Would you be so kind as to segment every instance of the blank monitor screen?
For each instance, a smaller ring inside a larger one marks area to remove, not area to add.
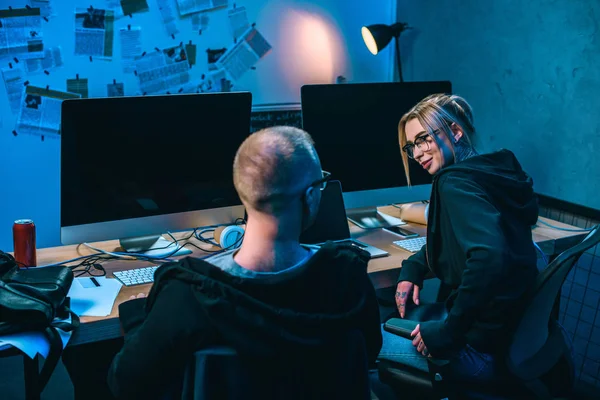
[[[251,93],[223,93],[67,100],[62,105],[61,182],[61,227],[89,224],[232,206],[241,204],[233,184],[232,167],[235,154],[239,146],[250,133]]]
[[[428,95],[436,93],[451,93],[451,82],[434,82],[307,85],[301,88],[301,96],[303,127],[313,138],[323,169],[332,173],[332,178],[340,180],[345,192],[350,192],[407,186],[400,150],[398,135],[398,125],[401,118],[407,111]],[[417,163],[411,160],[411,185],[431,184],[433,178]]]

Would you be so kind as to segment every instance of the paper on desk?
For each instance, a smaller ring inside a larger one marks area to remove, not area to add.
[[[68,295],[71,299],[71,308],[74,313],[80,316],[108,316],[111,312],[115,301],[122,285],[117,279],[108,279],[105,277],[95,277],[94,279],[98,282],[100,286],[96,286],[91,282],[91,278],[87,277],[75,278]]]
[[[37,332],[28,332],[12,334],[0,336],[0,349],[3,349],[9,345],[17,348],[31,358],[34,358],[36,354],[40,354],[43,358],[47,358],[50,348],[50,344],[47,336],[42,332]],[[72,331],[68,332],[65,332],[60,329],[57,329],[63,344],[63,349],[65,348],[72,335]],[[71,322],[71,317],[70,317],[61,321]]]

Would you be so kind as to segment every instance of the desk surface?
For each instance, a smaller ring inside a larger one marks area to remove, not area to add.
[[[392,245],[392,241],[399,240],[398,236],[380,229],[370,230],[364,230],[350,223],[352,237],[391,253],[386,257],[373,259],[369,262],[368,271],[376,289],[393,286],[398,275],[398,270],[401,266],[401,262],[413,254]],[[113,307],[111,315],[107,317],[81,317],[82,325],[77,335],[78,339],[73,338],[71,342],[83,343],[113,337],[120,334],[118,320],[118,305],[128,300],[130,296],[149,291],[151,284],[122,287]],[[538,224],[533,230],[533,239],[548,256],[556,255],[580,241],[585,233],[558,230]],[[40,249],[37,253],[39,266],[59,262],[94,253],[94,251],[83,246],[71,245]],[[103,265],[107,272],[107,277],[112,278],[113,271],[132,269],[152,265],[152,263],[144,261],[115,260],[106,262]],[[93,244],[97,248],[109,251],[115,251],[119,246],[117,239]],[[408,224],[405,227],[424,236],[426,232],[426,225]],[[399,209],[392,207],[383,207],[379,209],[389,215],[399,217]],[[548,222],[558,227],[575,229],[575,227],[555,221],[539,217],[543,221]],[[216,250],[209,245],[200,242],[195,239],[189,240],[199,247],[209,250]],[[193,251],[192,256],[205,256],[210,253],[190,247]],[[178,239],[189,236],[189,233],[184,232],[173,235]]]
[[[402,261],[412,254],[392,245],[392,241],[399,240],[398,236],[380,229],[372,230],[364,230],[353,224],[350,224],[353,237],[389,252],[391,256],[373,259],[369,263],[368,270],[376,288],[388,287],[394,285]],[[533,239],[548,256],[556,255],[575,244],[582,239],[583,233],[563,231],[551,228],[544,225],[537,225],[533,231]],[[80,256],[92,254],[94,251],[83,246],[71,245],[39,249],[37,255],[39,265],[59,262]],[[127,287],[123,286],[115,303],[112,314],[108,317],[83,317],[81,322],[87,322],[116,317],[118,304],[128,299],[131,295],[141,293],[148,293],[151,284]],[[111,278],[114,271],[138,268],[145,266],[152,265],[150,262],[121,260],[114,260],[103,264],[107,272],[107,277]],[[113,240],[93,244],[96,247],[104,250],[115,251],[119,246],[118,241]],[[424,236],[426,232],[426,225],[408,224],[405,227]],[[393,207],[383,207],[379,209],[389,215],[399,217],[399,210]],[[576,228],[572,226],[544,218],[539,218],[558,227],[569,228]],[[209,250],[216,250],[210,246],[192,238],[191,242],[202,248]],[[189,246],[193,251],[192,256],[203,256],[210,254]],[[185,233],[174,234],[178,239],[190,235]]]

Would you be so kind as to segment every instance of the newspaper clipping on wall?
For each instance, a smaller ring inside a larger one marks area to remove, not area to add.
[[[32,8],[38,8],[40,9],[40,13],[42,17],[50,17],[55,15],[50,0],[28,0],[28,5]],[[53,0],[56,1],[61,1],[59,0]]]
[[[269,53],[272,47],[260,33],[252,26],[250,29],[245,32],[237,43],[222,55],[216,62],[218,69],[223,69],[234,82],[239,79],[261,59]]]
[[[75,55],[88,56],[104,59],[112,59],[113,55],[114,27],[114,14],[112,10],[97,9],[90,7],[86,9],[78,7],[75,11]]]
[[[184,16],[190,14],[206,11],[228,6],[228,0],[177,0],[177,3],[179,10],[180,15]]]
[[[52,47],[44,49],[44,58],[34,59],[30,59],[25,61],[25,69],[29,74],[40,73],[44,71],[49,72],[56,68],[63,67],[63,60],[61,54],[61,47]]]
[[[168,35],[170,36],[174,36],[179,33],[176,22],[176,10],[174,10],[174,6],[170,0],[156,0],[158,6],[162,21]]]
[[[173,94],[189,84],[190,78],[188,58],[184,46],[181,45],[150,53],[138,57],[136,64],[136,70],[139,81],[141,92],[147,94],[173,92]]]
[[[131,73],[135,70],[136,64],[136,57],[139,57],[143,53],[141,27],[135,27],[129,26],[126,28],[121,28],[119,32],[120,33],[121,51],[121,59],[123,71],[127,73]]]
[[[28,134],[49,137],[58,137],[60,134],[61,112],[61,104],[63,100],[75,98],[81,98],[80,94],[56,91],[45,88],[28,85],[25,88],[20,110],[17,121],[16,131],[20,134]]]
[[[14,115],[18,114],[21,104],[21,100],[23,95],[25,83],[25,75],[23,69],[19,67],[15,67],[11,68],[7,67],[2,69],[2,74],[6,89],[11,110]]]
[[[42,23],[42,19],[39,8],[23,8],[21,9],[8,9],[0,10],[0,62],[5,63],[14,59],[19,60],[23,60],[44,57],[44,52]]]
[[[236,40],[240,37],[246,32],[250,25],[248,20],[246,8],[243,6],[237,7],[228,10],[228,16],[231,30],[233,38]]]

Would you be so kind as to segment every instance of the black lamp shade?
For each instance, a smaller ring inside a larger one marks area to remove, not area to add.
[[[376,55],[380,51],[386,47],[394,36],[394,30],[390,26],[382,24],[373,24],[375,25],[364,26],[361,31],[363,39],[367,47],[372,54]]]

